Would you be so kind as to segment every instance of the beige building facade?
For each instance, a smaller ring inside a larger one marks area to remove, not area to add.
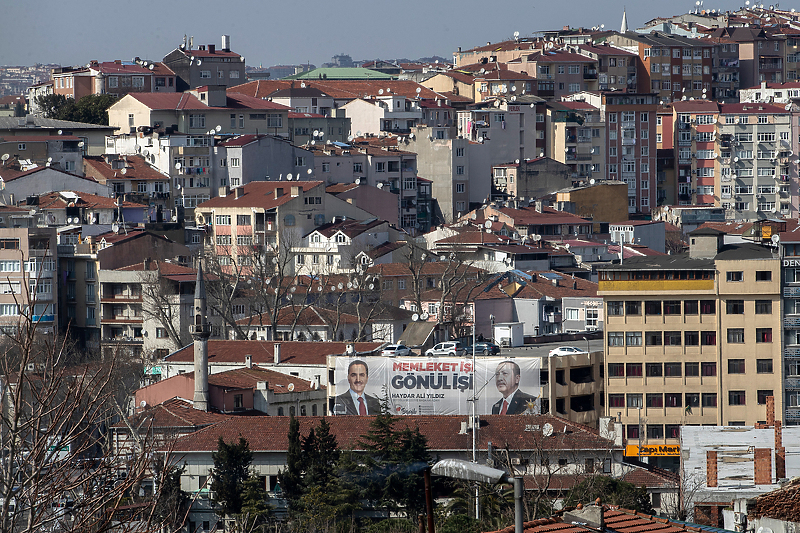
[[[629,444],[677,444],[681,425],[752,425],[766,420],[766,398],[774,395],[776,412],[782,412],[781,358],[780,263],[770,248],[754,244],[723,245],[724,233],[715,230],[701,229],[690,233],[690,254],[633,258],[620,265],[605,266],[600,270],[598,295],[603,296],[606,320],[606,363],[605,382],[607,412],[621,420]]]

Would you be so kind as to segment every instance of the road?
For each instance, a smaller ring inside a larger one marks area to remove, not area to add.
[[[570,342],[562,342],[532,345],[527,345],[522,347],[508,348],[505,347],[501,348],[501,356],[520,357],[545,357],[549,355],[549,351],[560,346],[572,346],[586,351],[588,342],[589,351],[602,351],[604,348],[604,339],[592,339],[587,341],[582,340]]]

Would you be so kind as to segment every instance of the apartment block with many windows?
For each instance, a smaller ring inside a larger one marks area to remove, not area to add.
[[[750,425],[766,420],[766,398],[774,395],[776,412],[782,411],[781,358],[780,267],[778,258],[771,248],[752,243],[724,245],[724,233],[713,229],[701,228],[690,233],[690,252],[686,254],[632,258],[621,264],[599,268],[599,294],[604,298],[606,339],[606,386],[607,412],[621,419],[629,444],[675,444],[682,425]]]

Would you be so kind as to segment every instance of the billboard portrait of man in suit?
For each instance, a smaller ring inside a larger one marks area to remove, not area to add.
[[[335,397],[334,412],[335,415],[378,415],[381,411],[380,401],[376,397],[365,394],[365,388],[367,384],[369,375],[368,365],[363,360],[353,360],[348,367],[347,375],[349,386],[349,390]]]
[[[495,385],[503,397],[492,406],[492,414],[521,414],[525,412],[531,402],[535,402],[536,397],[519,390],[519,385],[521,377],[520,368],[514,361],[505,361],[498,364],[495,373]]]

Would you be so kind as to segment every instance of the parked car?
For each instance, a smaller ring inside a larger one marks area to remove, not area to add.
[[[496,355],[500,353],[500,346],[491,342],[485,341],[487,342],[477,342],[475,345],[475,353],[483,355]],[[466,348],[466,354],[470,356],[473,352],[473,348],[471,346]]]
[[[584,354],[588,352],[575,347],[563,346],[550,350],[549,356],[560,356],[567,355]]]
[[[426,356],[462,356],[466,355],[466,351],[459,341],[449,341],[436,344],[434,347],[426,351]]]
[[[384,347],[381,354],[383,356],[405,356],[414,355],[411,350],[407,347],[401,344],[392,344]]]

